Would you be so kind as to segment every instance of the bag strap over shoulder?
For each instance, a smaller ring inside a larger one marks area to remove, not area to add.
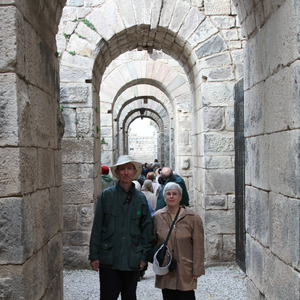
[[[166,246],[168,242],[170,236],[174,226],[179,214],[180,210],[181,207],[179,207],[178,211],[174,219],[169,231],[168,235],[164,244],[164,246]]]

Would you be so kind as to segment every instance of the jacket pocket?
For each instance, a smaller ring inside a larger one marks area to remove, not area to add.
[[[193,261],[185,257],[182,257],[182,261],[189,263],[193,263]]]
[[[101,244],[100,253],[100,264],[107,266],[112,266],[113,262],[113,244],[111,243],[103,243]]]
[[[112,240],[113,236],[114,236],[115,230],[116,217],[112,212],[105,214],[103,218],[103,222],[101,228],[101,232],[102,238],[104,241],[108,241]]]
[[[192,275],[193,273],[193,261],[185,257],[181,257],[182,268],[183,268],[185,273],[190,274]]]
[[[140,219],[141,219],[140,215],[136,214],[131,217],[131,235],[132,239],[135,244],[138,244],[141,236],[141,230]]]
[[[129,264],[130,268],[137,270],[138,269],[142,258],[143,248],[142,246],[136,246],[132,245],[131,247],[130,254]]]

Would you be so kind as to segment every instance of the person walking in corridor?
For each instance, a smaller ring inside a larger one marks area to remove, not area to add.
[[[102,173],[101,177],[102,185],[102,190],[103,190],[109,187],[114,185],[114,181],[112,177],[109,174],[109,168],[107,166],[103,165],[101,168],[101,173]]]
[[[155,195],[157,199],[159,192],[161,188],[161,185],[157,182],[155,180],[155,173],[153,172],[149,172],[146,177],[146,179],[151,180],[152,182],[153,188],[153,192]]]
[[[154,212],[156,207],[157,198],[153,192],[153,186],[152,181],[147,179],[144,183],[142,187],[142,191],[144,194],[146,198],[149,202]]]
[[[160,173],[159,182],[162,186],[162,187],[158,195],[157,202],[156,210],[163,208],[166,205],[163,194],[164,187],[167,183],[172,182],[179,184],[182,189],[182,199],[180,203],[180,204],[184,204],[185,206],[189,206],[189,196],[187,190],[186,185],[183,178],[176,174],[174,174],[172,169],[168,167],[164,167],[161,171]]]
[[[132,181],[140,175],[143,166],[128,155],[123,155],[118,158],[117,163],[111,167],[111,171],[118,180],[117,184],[102,191],[97,203],[91,235],[90,242],[90,250],[89,257],[92,269],[99,272],[100,278],[100,300],[117,300],[121,292],[121,300],[136,300],[136,294],[137,282],[139,275],[139,270],[143,270],[146,264],[146,255],[153,245],[154,239],[153,222],[150,213],[147,201],[143,193],[135,189],[135,185]]]

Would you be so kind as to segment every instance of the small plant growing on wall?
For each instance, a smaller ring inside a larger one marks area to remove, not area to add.
[[[96,29],[94,25],[89,21],[85,18],[82,18],[77,21],[82,22],[87,26],[93,30],[96,31]]]
[[[82,39],[85,39],[83,36],[77,33],[76,34],[77,36]]]
[[[70,39],[71,35],[69,34],[63,33],[64,36],[67,40]]]
[[[101,145],[108,145],[108,142],[106,142],[104,137],[102,137],[101,140]]]

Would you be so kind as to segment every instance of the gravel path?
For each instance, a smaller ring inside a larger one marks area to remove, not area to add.
[[[195,292],[197,300],[246,300],[246,283],[245,274],[235,265],[228,266],[218,266],[206,268],[206,274],[198,279],[198,287]],[[72,271],[64,270],[64,300],[99,300],[99,278],[97,272],[90,270],[78,270]],[[137,293],[137,300],[162,300],[161,290],[154,287],[155,276],[152,270],[152,266],[150,263],[146,274],[138,284]]]

